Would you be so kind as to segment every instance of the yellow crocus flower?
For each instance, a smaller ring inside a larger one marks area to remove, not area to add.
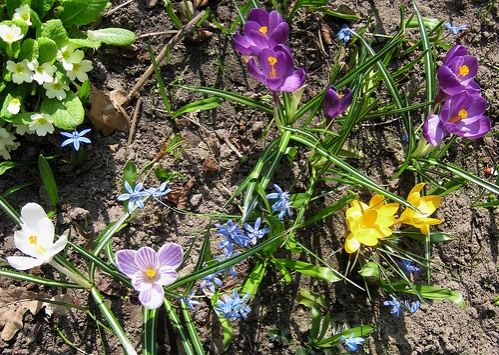
[[[410,192],[407,201],[419,210],[421,212],[418,212],[410,208],[405,209],[397,221],[397,223],[401,223],[414,226],[420,230],[423,235],[428,235],[430,230],[430,225],[436,225],[442,223],[442,220],[434,218],[428,218],[438,207],[441,202],[441,198],[436,195],[430,195],[421,197],[420,192],[426,183],[419,183]]]
[[[351,203],[351,207],[346,212],[346,219],[349,232],[345,242],[345,250],[349,253],[353,253],[359,249],[361,244],[369,246],[374,246],[378,243],[378,239],[390,236],[392,233],[391,227],[395,222],[394,216],[400,206],[396,203],[384,204],[384,199],[381,195],[375,194],[368,205],[356,200]]]

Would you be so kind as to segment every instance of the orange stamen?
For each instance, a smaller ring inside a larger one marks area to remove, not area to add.
[[[153,278],[156,274],[156,271],[151,267],[146,270],[146,274],[149,278]]]
[[[454,123],[460,121],[462,119],[463,119],[467,118],[468,114],[468,113],[465,109],[461,109],[458,113],[459,114],[447,122],[451,122]]]
[[[266,36],[267,35],[268,27],[266,26],[261,26],[259,30],[259,32],[260,32],[264,35]]]
[[[469,74],[469,70],[470,71],[468,66],[464,65],[463,65],[459,67],[459,70],[457,76],[460,77],[462,76],[463,77]]]
[[[268,61],[271,67],[270,78],[275,78],[277,75],[276,71],[274,67],[274,66],[277,62],[277,58],[273,57],[274,56],[269,56],[268,59]]]

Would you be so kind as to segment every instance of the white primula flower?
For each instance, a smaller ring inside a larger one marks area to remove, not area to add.
[[[83,83],[84,81],[88,80],[88,77],[87,72],[88,72],[93,69],[92,61],[88,60],[83,60],[79,63],[73,63],[73,69],[68,71],[67,70],[67,75],[70,79],[74,81],[76,77],[79,81]]]
[[[68,44],[60,49],[57,53],[56,59],[61,62],[65,70],[69,71],[73,69],[74,63],[80,63],[83,59],[84,55],[83,51],[79,50],[75,50],[75,44]]]
[[[29,26],[33,25],[30,19],[30,7],[26,4],[25,4],[20,7],[16,8],[13,16],[13,20],[20,20],[24,22]]]
[[[24,36],[23,36],[21,28],[19,26],[15,25],[8,26],[8,25],[3,24],[1,25],[0,26],[0,38],[5,42],[9,44],[11,44],[14,42],[21,40]]]
[[[34,72],[29,69],[28,65],[28,61],[25,59],[19,63],[16,63],[8,59],[6,67],[8,71],[12,73],[12,81],[17,84],[22,84],[23,82],[30,83],[33,81],[33,76]]]
[[[50,134],[54,132],[53,120],[51,116],[47,114],[35,114],[31,115],[31,119],[32,121],[29,125],[29,127],[30,131],[34,131],[39,136],[44,136],[48,133],[51,133]]]
[[[33,76],[33,80],[37,81],[39,85],[41,85],[46,82],[53,82],[53,74],[57,71],[56,66],[51,64],[47,62],[40,65],[36,59],[35,59],[28,63],[28,68],[34,72]]]
[[[0,128],[0,154],[3,158],[7,160],[11,159],[9,152],[16,149],[18,145],[18,142],[14,142],[15,136],[4,128]]]
[[[20,102],[19,98],[13,98],[9,103],[7,109],[7,111],[11,113],[12,114],[16,114],[20,112],[21,104],[21,100]]]
[[[46,263],[50,263],[55,255],[64,249],[67,243],[67,236],[62,236],[54,243],[55,229],[53,224],[41,206],[35,203],[28,203],[22,209],[20,218],[22,231],[16,231],[14,235],[15,244],[18,249],[25,254],[29,255],[29,257],[23,256],[15,256],[7,257],[7,260],[10,265],[18,270],[26,270]]]
[[[70,90],[69,86],[65,85],[57,78],[55,78],[53,82],[46,82],[42,85],[46,90],[46,94],[48,98],[56,98],[60,101],[65,99],[67,95],[66,91]]]
[[[13,128],[14,126],[16,130],[16,134],[21,135],[23,135],[28,132],[29,133],[34,133],[29,128],[29,124],[25,124],[19,125],[13,124]]]

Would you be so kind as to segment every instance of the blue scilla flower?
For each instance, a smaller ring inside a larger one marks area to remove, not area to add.
[[[232,298],[227,295],[224,295],[224,301],[220,300],[221,299],[217,300],[217,306],[214,307],[215,311],[221,314],[224,318],[229,319],[233,321],[241,317],[246,320],[248,314],[251,310],[246,303],[248,299],[250,294],[246,294],[243,298],[240,298],[236,290],[234,290]]]
[[[189,297],[179,299],[180,302],[185,302],[190,310],[193,311],[197,310],[195,308],[196,306],[200,306],[201,304],[200,302],[192,300],[192,297],[194,297],[196,291],[194,289],[189,296]]]
[[[348,43],[351,38],[353,34],[353,33],[351,29],[347,27],[343,27],[337,34],[337,35],[339,39],[344,41],[344,43]]]
[[[248,236],[245,233],[239,226],[239,225],[231,220],[227,221],[227,227],[219,224],[215,224],[218,230],[217,232],[222,235],[226,237],[226,239],[219,243],[218,248],[223,249],[226,255],[231,255],[233,251],[233,245],[234,243],[243,247],[247,247],[249,240]]]
[[[163,200],[163,197],[169,193],[170,191],[171,193],[171,189],[167,188],[167,183],[166,181],[162,183],[161,183],[159,187],[158,188],[154,188],[150,187],[151,188],[146,189],[146,192],[153,197],[154,197],[160,200]]]
[[[354,352],[358,350],[359,345],[360,345],[365,342],[365,339],[361,337],[355,337],[354,339],[354,333],[351,333],[349,337],[347,339],[345,336],[341,336],[340,341],[347,347],[349,351]]]
[[[219,286],[220,288],[223,284],[222,280],[221,280],[217,277],[220,272],[220,271],[215,272],[215,273],[208,275],[203,278],[203,280],[200,285],[199,289],[202,290],[206,287],[213,293],[215,292],[215,285]]]
[[[404,305],[408,311],[412,314],[413,314],[420,308],[420,304],[421,304],[419,300],[415,301],[416,302],[410,303],[407,299],[405,302],[404,300]]]
[[[128,201],[128,211],[131,212],[137,207],[143,210],[144,206],[142,198],[149,196],[149,193],[143,190],[143,183],[138,183],[133,189],[128,182],[129,181],[125,181],[124,184],[125,189],[127,192],[120,195],[117,199],[120,201]]]
[[[455,26],[454,26],[449,22],[448,21],[445,25],[445,28],[450,31],[451,34],[453,35],[457,35],[458,33],[463,31],[467,29],[467,25]]]
[[[288,192],[281,189],[278,185],[274,184],[273,186],[277,193],[271,193],[266,195],[266,198],[270,200],[278,200],[272,206],[272,211],[279,211],[278,219],[280,220],[286,215],[291,216],[290,206],[289,202],[290,196]]]
[[[75,150],[78,151],[80,147],[80,144],[84,143],[89,144],[91,143],[90,139],[89,139],[85,137],[82,137],[92,129],[88,128],[83,130],[79,132],[75,130],[72,132],[61,132],[61,136],[62,135],[68,138],[62,142],[61,147],[63,147],[67,145],[72,144]]]
[[[259,239],[263,238],[266,234],[270,232],[270,228],[266,228],[260,229],[261,222],[261,218],[259,217],[255,222],[254,227],[246,223],[245,222],[244,227],[248,233],[247,234],[249,241],[252,245],[256,245]]]
[[[412,274],[417,272],[421,269],[413,265],[411,261],[403,259],[398,262],[397,263],[397,264],[403,272],[407,275],[412,275]]]
[[[390,301],[384,301],[383,305],[384,304],[386,306],[391,306],[392,308],[390,312],[390,313],[394,314],[398,317],[400,316],[401,312],[401,308],[402,302],[397,298],[390,294],[390,297],[393,299]]]
[[[217,261],[220,262],[224,261],[226,259],[232,257],[230,256],[235,256],[239,254],[240,253],[236,252],[231,254],[225,253],[225,255],[220,255],[216,257]],[[229,268],[229,272],[232,277],[236,277],[237,276],[237,272],[234,266],[235,265],[230,265]],[[222,273],[225,273],[226,269],[223,269],[218,272]]]

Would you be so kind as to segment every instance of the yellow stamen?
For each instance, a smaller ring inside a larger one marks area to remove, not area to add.
[[[35,245],[37,250],[39,254],[44,254],[46,251],[43,246],[38,245],[37,242],[37,236],[29,236],[29,239],[28,237],[30,244],[31,244]]]
[[[269,56],[268,59],[268,61],[271,67],[270,78],[275,78],[277,75],[276,71],[274,67],[274,66],[277,62],[277,58],[273,57],[274,56]]]
[[[266,26],[261,26],[259,30],[259,32],[260,32],[264,35],[266,36],[268,29],[268,27]]]
[[[156,274],[156,271],[151,267],[146,270],[146,274],[149,278],[153,278]]]
[[[467,118],[468,114],[468,113],[465,109],[461,109],[458,113],[459,114],[447,122],[451,122],[454,123],[460,121],[462,119],[463,119]]]
[[[463,65],[459,67],[458,75],[457,75],[458,77],[462,76],[463,77],[469,74],[469,70],[470,71],[468,66],[464,65]]]

